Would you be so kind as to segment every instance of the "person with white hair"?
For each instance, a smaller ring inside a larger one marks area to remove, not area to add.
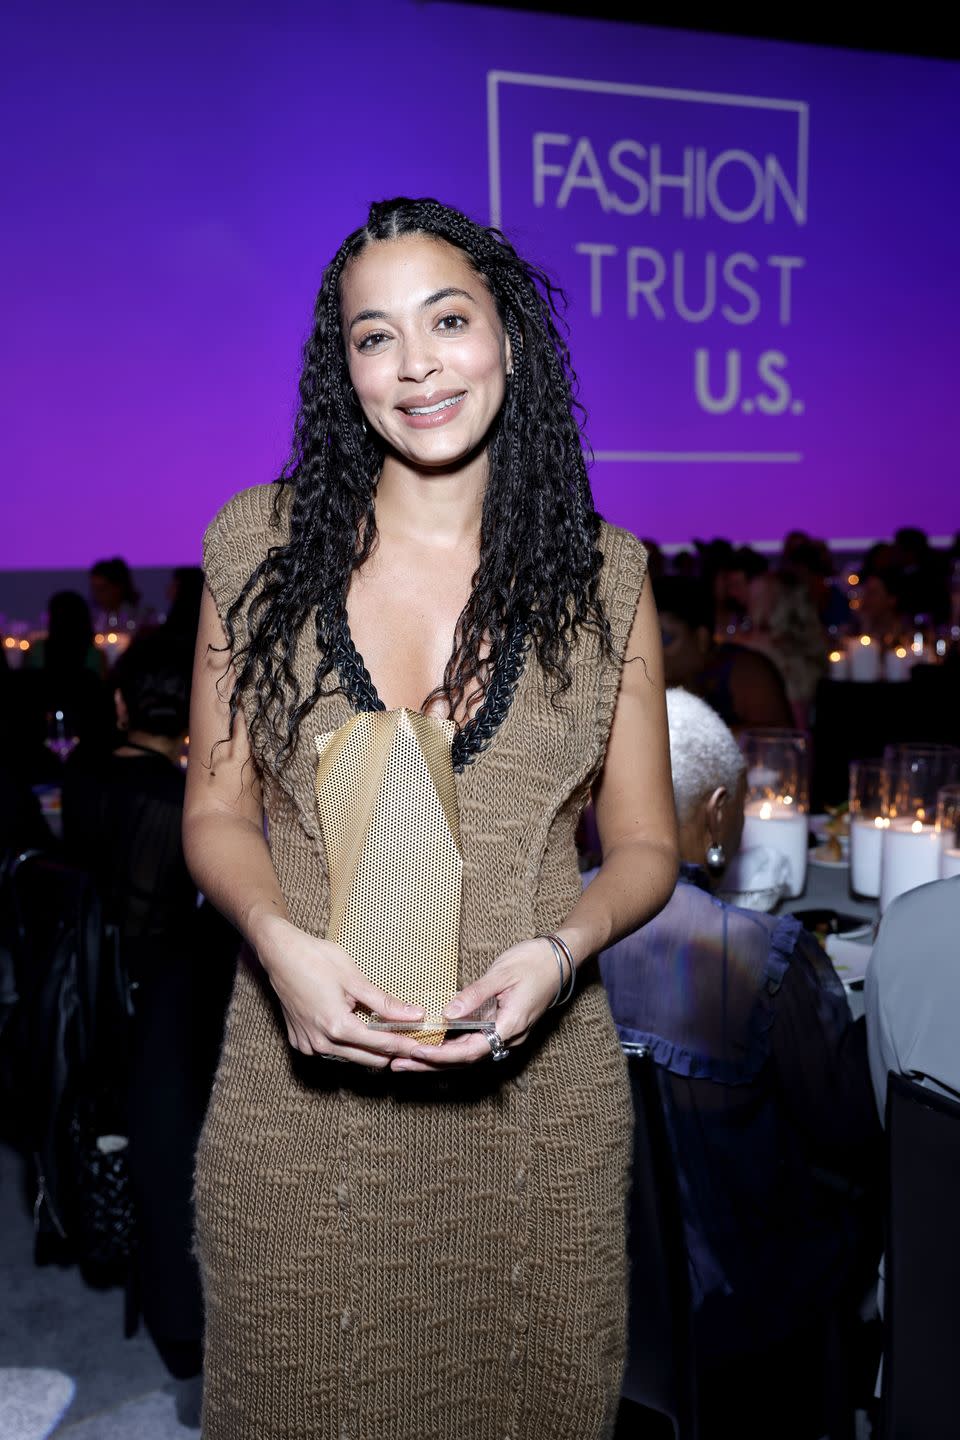
[[[667,692],[668,717],[674,797],[681,834],[681,857],[699,867],[705,864],[716,876],[738,849],[742,832],[746,768],[744,758],[730,729],[706,702],[683,689],[673,688]]]
[[[680,689],[667,692],[670,749],[680,841],[681,874],[671,900],[653,920],[600,955],[601,970],[621,1042],[649,1047],[657,1066],[668,1129],[677,1164],[695,1318],[695,1336],[706,1437],[734,1429],[742,1440],[776,1432],[779,1440],[820,1435],[824,1333],[838,1312],[851,1313],[869,1284],[880,1246],[862,1188],[875,1163],[880,1134],[871,1089],[863,1023],[852,1019],[841,983],[823,949],[793,915],[776,916],[739,909],[711,892],[740,842],[745,789],[744,761],[729,728],[704,701]]]

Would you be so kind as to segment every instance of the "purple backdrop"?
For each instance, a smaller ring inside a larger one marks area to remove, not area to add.
[[[597,501],[607,517],[667,542],[716,533],[760,541],[799,523],[834,539],[881,534],[907,522],[941,533],[957,528],[953,362],[960,311],[956,269],[958,202],[953,178],[960,111],[960,66],[406,0],[330,8],[303,0],[234,0],[228,5],[36,4],[6,6],[0,117],[8,143],[2,344],[4,482],[0,499],[0,568],[81,565],[118,550],[140,565],[194,561],[207,518],[234,489],[273,477],[286,455],[301,344],[324,261],[374,197],[432,193],[504,228],[558,277],[570,295],[571,342],[590,419]]]

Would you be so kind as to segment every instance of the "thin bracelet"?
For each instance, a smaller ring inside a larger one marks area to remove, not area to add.
[[[542,935],[534,938],[542,939],[546,939],[550,945],[554,957],[558,965],[559,979],[558,989],[554,998],[551,1002],[549,1008],[554,1008],[558,1003],[566,982],[563,966],[562,955],[561,951],[550,936]]]
[[[570,968],[569,987],[559,1003],[564,1004],[570,1000],[574,992],[576,977],[576,967],[569,945],[558,935],[553,935],[553,940],[561,948],[567,959]]]
[[[550,943],[557,961],[561,976],[561,984],[550,1008],[560,1004],[566,1004],[572,996],[575,987],[576,969],[572,954],[568,945],[558,934],[545,934],[537,937],[546,939]],[[566,958],[569,968],[569,977],[564,979],[561,961],[561,955]],[[566,994],[562,993],[566,984]]]

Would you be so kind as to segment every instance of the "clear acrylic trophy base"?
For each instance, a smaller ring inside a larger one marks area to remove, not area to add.
[[[420,1020],[387,1020],[375,1014],[370,1015],[368,1023],[370,1028],[374,1030],[408,1034],[425,1033],[435,1034],[442,1031],[475,1031],[490,1032],[495,1028],[496,1012],[496,1000],[492,998],[476,1010],[464,1016],[449,1019],[442,1016],[425,1015]]]

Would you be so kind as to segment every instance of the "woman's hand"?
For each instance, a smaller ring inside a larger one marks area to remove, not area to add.
[[[415,1053],[418,1042],[400,1034],[371,1029],[354,1013],[358,1004],[386,1019],[416,1022],[424,1015],[422,1009],[399,1002],[366,980],[352,959],[340,946],[308,935],[279,915],[265,918],[257,929],[254,946],[281,1004],[290,1044],[301,1053],[354,1062],[372,1068],[385,1068],[391,1061]]]
[[[519,943],[503,953],[479,980],[463,988],[445,1008],[445,1015],[451,1019],[470,1014],[495,997],[497,1003],[495,1025],[503,1043],[508,1049],[523,1044],[534,1025],[551,1005],[557,994],[560,977],[552,946],[543,937]],[[451,1066],[460,1066],[491,1058],[491,1049],[484,1032],[468,1032],[439,1046],[415,1046],[410,1056],[401,1056],[392,1061],[392,1068],[399,1071],[437,1070]]]

